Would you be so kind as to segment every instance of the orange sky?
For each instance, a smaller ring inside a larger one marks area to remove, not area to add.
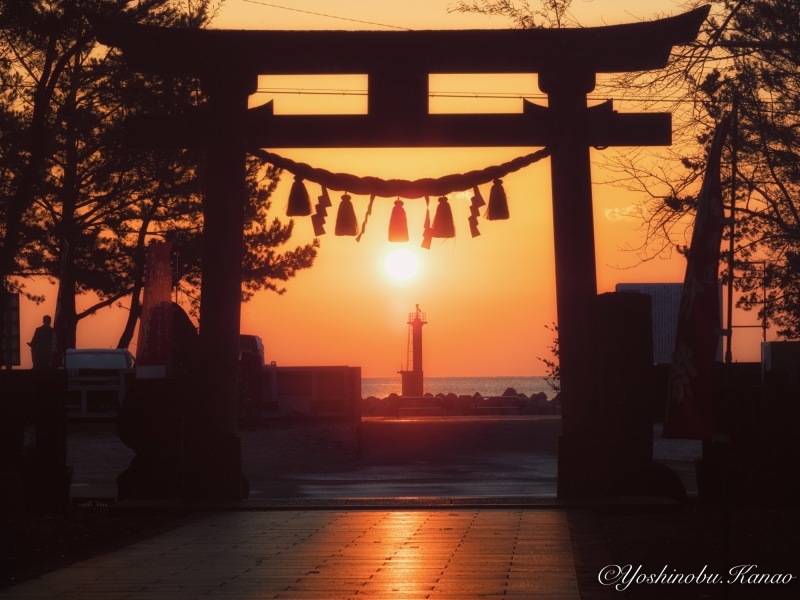
[[[544,160],[504,179],[512,216],[509,221],[480,222],[481,237],[470,238],[467,222],[470,193],[451,195],[457,238],[434,241],[430,251],[419,248],[425,211],[424,200],[405,201],[412,241],[405,245],[420,257],[420,273],[407,282],[393,281],[382,268],[386,253],[399,245],[387,242],[387,228],[393,199],[377,199],[363,240],[333,236],[334,215],[340,195],[331,193],[334,206],[315,266],[288,282],[286,295],[260,294],[242,308],[242,332],[260,335],[264,340],[267,358],[281,365],[361,365],[363,376],[392,376],[405,362],[408,315],[418,303],[427,314],[428,324],[424,329],[425,376],[543,375],[543,365],[536,357],[547,357],[552,335],[545,327],[556,320],[549,160]],[[305,0],[273,4],[309,12],[288,11],[257,0],[227,0],[214,26],[219,28],[324,29],[379,29],[375,26],[307,14],[314,12],[415,29],[498,28],[508,25],[500,18],[447,14],[448,0],[407,0],[401,3]],[[290,158],[333,171],[390,178],[418,179],[483,168],[532,152],[532,148],[477,148],[469,149],[379,150],[274,150]],[[640,241],[639,221],[619,215],[638,198],[615,187],[594,185],[594,203],[598,291],[612,291],[617,282],[675,282],[683,280],[684,259],[677,258],[638,265],[635,254],[620,249]],[[592,1],[575,1],[572,15],[584,25],[614,24],[682,12],[672,0]],[[277,113],[364,111],[364,96],[258,95],[252,103],[275,99]],[[432,79],[431,91],[496,91],[537,94],[534,77]],[[81,347],[114,346],[122,325],[118,309],[81,321],[78,334]],[[521,101],[452,101],[431,99],[431,111],[499,112],[521,110]],[[364,89],[362,80],[350,78],[342,81],[263,80],[261,87]],[[742,330],[735,336],[734,359],[758,360],[759,330]],[[23,305],[22,337],[27,340],[43,314],[54,313],[55,292],[40,306]],[[292,246],[314,239],[310,218],[299,218]],[[274,208],[282,214],[292,179],[287,175],[274,196]],[[358,218],[362,220],[369,198],[352,196]],[[307,184],[313,199],[320,192],[316,184]],[[596,165],[593,180],[604,179]],[[483,186],[483,196],[488,199],[490,186]],[[750,314],[738,321],[755,322]]]

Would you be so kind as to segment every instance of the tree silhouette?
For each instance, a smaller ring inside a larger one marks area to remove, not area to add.
[[[553,333],[553,339],[551,345],[547,347],[551,355],[550,357],[536,357],[545,365],[546,371],[545,380],[548,385],[556,394],[554,399],[558,398],[561,390],[560,381],[560,375],[558,326],[555,322],[549,326],[544,326]]]
[[[86,11],[103,12],[119,18],[175,27],[203,27],[212,19],[215,5],[210,1],[149,0],[133,4],[124,1],[88,0],[84,2],[2,2],[3,58],[0,68],[4,84],[0,102],[2,125],[0,177],[7,201],[1,213],[0,278],[4,290],[25,290],[25,279],[36,276],[58,281],[57,326],[60,350],[74,346],[77,321],[108,305],[130,298],[129,317],[119,340],[120,348],[129,344],[138,315],[147,243],[154,238],[170,238],[176,245],[181,283],[191,298],[199,297],[199,241],[202,230],[202,154],[197,151],[169,150],[133,151],[124,145],[125,116],[132,111],[177,113],[204,101],[196,82],[189,79],[145,77],[131,73],[117,52],[98,45],[85,18]],[[259,288],[283,292],[279,284],[313,263],[318,242],[292,249],[285,248],[294,227],[275,220],[266,225],[269,197],[281,172],[252,162],[250,169],[245,301]],[[78,315],[74,297],[93,292],[100,300]]]
[[[531,6],[528,0],[521,0],[517,2],[513,0],[474,0],[466,1],[462,0],[450,7],[448,12],[466,12],[484,14],[492,16],[500,16],[510,19],[516,27],[527,29],[536,28],[558,28],[579,24],[570,18],[568,12],[573,0],[539,0],[538,5]]]
[[[665,74],[651,80],[619,79],[613,86],[623,86],[633,94],[660,99],[670,92],[675,107],[676,145],[650,165],[639,163],[634,155],[621,155],[610,165],[624,184],[644,194],[638,210],[644,224],[644,244],[636,250],[644,261],[674,250],[685,254],[696,207],[699,184],[705,170],[705,153],[714,129],[725,113],[734,112],[736,120],[722,159],[723,196],[730,215],[732,197],[735,203],[735,229],[725,228],[722,261],[727,266],[733,236],[733,273],[726,267],[722,273],[725,283],[733,276],[734,287],[743,293],[737,304],[748,310],[757,309],[759,317],[778,327],[777,335],[795,338],[800,335],[800,153],[800,25],[800,6],[791,0],[725,1],[714,2],[715,10],[695,43],[679,50]]]
[[[629,248],[642,262],[669,255],[673,251],[686,253],[711,136],[722,115],[737,106],[738,134],[725,148],[722,173],[725,199],[729,211],[735,195],[736,227],[725,231],[726,249],[733,234],[734,273],[722,270],[726,283],[733,274],[734,287],[743,293],[737,304],[747,310],[757,308],[759,316],[777,326],[779,336],[800,337],[800,126],[800,5],[794,0],[712,0],[712,14],[695,42],[675,48],[668,67],[660,72],[624,74],[611,80],[599,81],[596,94],[634,105],[639,109],[666,109],[673,113],[673,147],[656,154],[638,149],[608,150],[600,155],[609,182],[640,193],[640,199],[632,213],[640,217],[644,228],[642,245]],[[458,3],[456,10],[504,16],[520,27],[562,25],[570,2],[543,1],[540,8],[507,0],[476,0]],[[731,254],[729,248],[722,253],[723,265]],[[547,13],[556,4],[564,10]]]

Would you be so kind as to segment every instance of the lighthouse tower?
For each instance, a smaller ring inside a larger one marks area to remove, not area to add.
[[[409,314],[408,322],[409,328],[409,333],[407,349],[407,357],[406,370],[401,370],[402,396],[423,396],[423,390],[422,343],[422,326],[427,323],[425,313],[421,312],[417,303],[415,312]],[[410,365],[412,370],[408,370]]]

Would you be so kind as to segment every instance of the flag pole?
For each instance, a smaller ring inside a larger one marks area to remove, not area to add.
[[[737,168],[739,94],[737,90],[734,94],[732,102],[730,138],[731,142],[731,177],[730,196],[728,266],[727,299],[727,340],[725,357],[727,390],[731,390],[733,385],[733,375],[731,371],[732,352],[733,316],[734,261],[736,217]],[[730,565],[730,544],[732,520],[731,493],[731,454],[730,439],[720,436],[716,443],[722,454],[722,473],[721,540],[721,556],[722,568],[726,573]],[[723,590],[723,598],[727,597],[727,590]],[[726,409],[730,409],[729,401]]]
[[[737,162],[739,95],[737,91],[733,96],[731,120],[731,177],[730,200],[729,227],[728,270],[727,295],[727,318],[725,363],[728,364],[732,363],[733,307],[734,269],[735,232],[736,220]]]

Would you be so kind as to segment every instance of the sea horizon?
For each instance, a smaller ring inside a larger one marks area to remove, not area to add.
[[[424,393],[439,394],[473,395],[477,393],[486,396],[500,396],[510,387],[518,393],[528,396],[544,392],[549,400],[556,395],[543,376],[488,376],[486,377],[425,377],[423,387]],[[400,394],[402,390],[400,375],[392,377],[361,377],[361,397],[366,398],[372,396],[380,399],[393,393]]]

